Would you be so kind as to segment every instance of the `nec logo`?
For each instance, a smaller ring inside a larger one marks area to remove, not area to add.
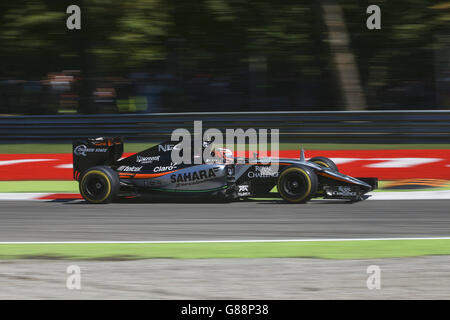
[[[164,151],[162,152],[172,151],[174,149],[174,145],[170,144],[166,144],[168,145],[158,145],[158,151]]]

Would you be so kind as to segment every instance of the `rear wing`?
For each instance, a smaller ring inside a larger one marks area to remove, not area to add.
[[[110,138],[100,137],[98,138],[90,138],[73,141],[73,176],[75,180],[79,180],[83,173],[88,169],[94,166],[101,165],[114,165],[119,158],[123,155],[123,139],[120,137]]]

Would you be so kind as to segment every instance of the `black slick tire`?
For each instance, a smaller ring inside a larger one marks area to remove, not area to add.
[[[320,156],[316,157],[313,157],[307,161],[315,163],[323,167],[325,167],[337,172],[339,172],[337,165],[330,159],[325,157]]]
[[[84,173],[80,180],[79,185],[80,192],[83,198],[88,202],[92,204],[101,204],[110,203],[119,192],[120,184],[118,173],[109,167],[103,166],[97,166],[89,169]]]
[[[277,187],[279,195],[286,201],[292,203],[304,203],[311,199],[317,192],[318,184],[318,179],[315,173],[310,169],[306,167],[289,167],[281,173],[280,177],[278,178]]]

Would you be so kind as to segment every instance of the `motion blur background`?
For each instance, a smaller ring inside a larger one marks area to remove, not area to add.
[[[15,0],[0,0],[0,243],[0,298],[47,298],[254,299],[344,298],[369,299],[449,298],[450,286],[448,271],[450,240],[329,242],[220,244],[180,243],[193,240],[330,239],[449,237],[450,151],[450,0]],[[168,139],[175,128],[190,128],[200,119],[204,128],[280,129],[280,157],[298,158],[300,144],[306,151],[306,158],[324,156],[334,160],[342,173],[357,177],[378,177],[379,185],[369,200],[351,204],[313,199],[309,205],[289,206],[272,199],[226,204],[180,204],[176,203],[88,205],[80,200],[78,181],[73,180],[72,139],[105,136],[124,136],[126,157]],[[66,290],[65,269],[77,259],[94,259],[88,264],[81,261],[83,280],[82,291]],[[381,265],[383,290],[366,290],[367,265]],[[77,4],[81,9],[81,30],[68,30],[66,8]],[[369,30],[366,25],[369,4],[381,7],[381,30]],[[16,244],[10,242],[96,241],[92,246]],[[100,241],[180,241],[160,247],[149,244],[104,244]],[[375,259],[371,260],[332,262],[336,259]],[[297,257],[327,258],[322,260],[302,260]],[[106,260],[146,259],[135,262]],[[398,257],[431,256],[405,260]],[[2,258],[18,260],[2,263]]]
[[[412,110],[450,109],[450,2],[417,0],[376,1],[286,0],[209,0],[187,1],[161,0],[85,0],[81,1],[27,0],[2,0],[0,4],[0,115],[24,115],[230,111]],[[68,30],[66,26],[66,9],[71,3],[81,7],[81,30]],[[367,30],[367,6],[375,4],[381,7],[381,30]]]

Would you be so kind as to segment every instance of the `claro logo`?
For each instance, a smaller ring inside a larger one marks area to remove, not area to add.
[[[172,162],[170,166],[158,166],[153,169],[154,172],[160,172],[171,171],[177,168],[177,165],[173,163]]]

